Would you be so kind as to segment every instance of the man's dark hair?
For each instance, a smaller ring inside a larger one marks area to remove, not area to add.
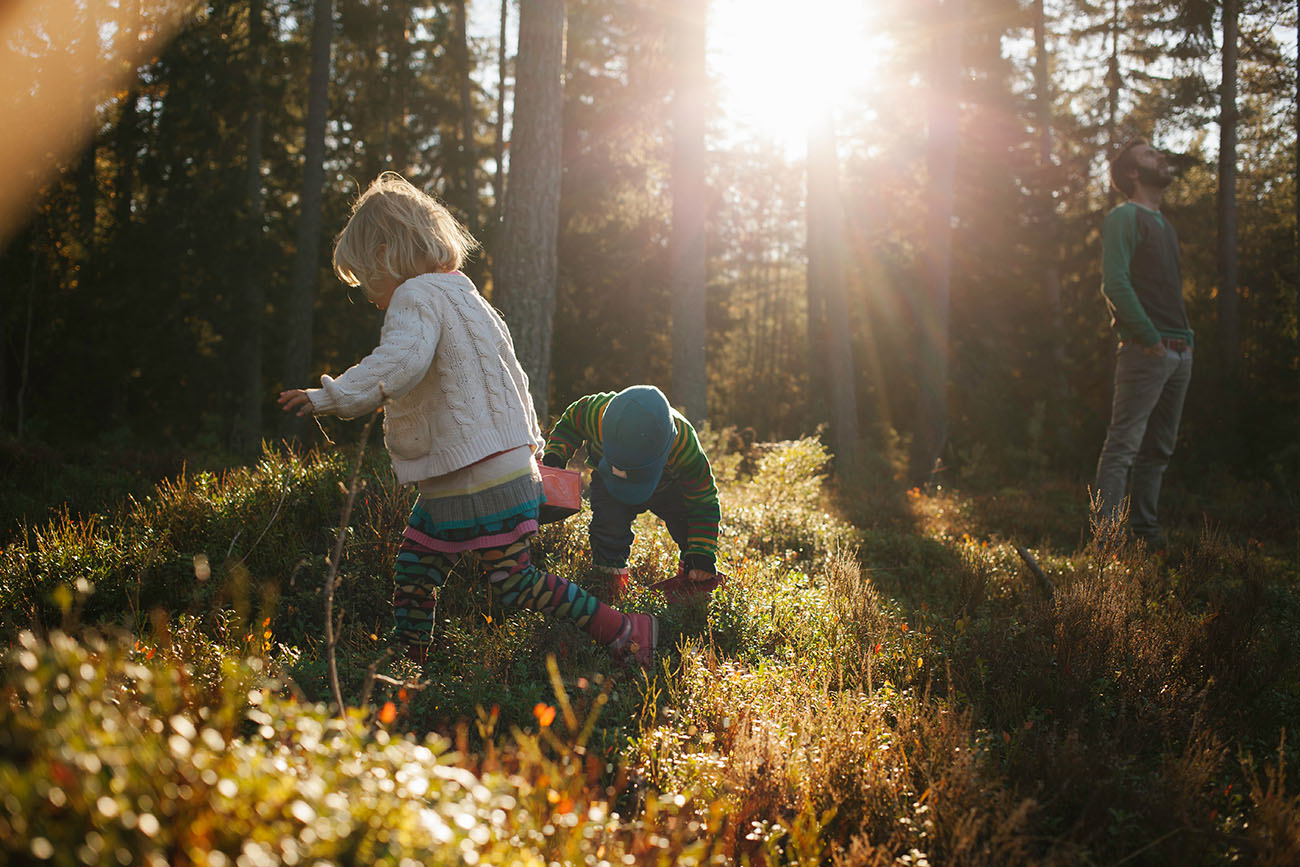
[[[1136,179],[1129,176],[1130,172],[1137,168],[1135,150],[1140,146],[1150,144],[1145,138],[1137,137],[1125,142],[1110,163],[1110,183],[1127,198],[1131,198],[1135,190]]]

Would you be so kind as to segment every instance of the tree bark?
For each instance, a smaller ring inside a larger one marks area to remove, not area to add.
[[[1107,94],[1107,125],[1106,129],[1107,151],[1107,160],[1114,155],[1117,144],[1119,95],[1122,85],[1118,46],[1118,37],[1120,28],[1119,13],[1119,0],[1112,0],[1110,30],[1111,49],[1108,61],[1105,83]],[[1107,184],[1107,211],[1113,208],[1117,201],[1117,192],[1113,186]]]
[[[493,189],[494,197],[494,222],[498,222],[502,219],[504,210],[505,168],[504,157],[505,145],[504,130],[507,71],[507,31],[509,0],[500,0],[499,42],[497,62],[497,71],[498,81],[494,148],[495,176]]]
[[[262,328],[265,311],[265,290],[258,256],[263,230],[263,187],[261,173],[264,114],[262,99],[263,44],[265,37],[263,0],[249,0],[249,38],[246,65],[248,104],[246,121],[247,161],[245,176],[245,249],[241,264],[240,353],[237,360],[236,415],[233,436],[233,448],[245,455],[255,455],[260,446],[264,395],[262,380],[263,351]]]
[[[966,0],[946,0],[935,5],[942,30],[936,46],[927,149],[929,175],[923,284],[918,305],[918,413],[912,448],[910,475],[917,484],[931,482],[946,444],[948,428],[947,399],[949,360],[949,319],[951,247],[958,113],[957,91],[962,71],[961,54]]]
[[[451,48],[456,68],[460,114],[457,132],[457,187],[459,191],[459,203],[465,224],[476,232],[478,227],[478,212],[476,172],[477,159],[475,135],[475,120],[472,96],[472,76],[467,27],[467,0],[455,0],[452,5],[454,30]]]
[[[808,282],[817,286],[817,295],[825,301],[824,329],[816,344],[820,349],[818,361],[827,372],[831,421],[830,447],[836,456],[837,469],[843,476],[852,477],[856,469],[858,436],[856,396],[846,293],[847,271],[843,209],[840,199],[833,122],[828,110],[810,129],[807,152],[808,179],[807,232]]]
[[[557,278],[557,247],[561,176],[562,119],[565,7],[564,0],[526,0],[521,8],[510,166],[494,296],[509,323],[519,360],[530,380],[530,389],[539,418],[545,425],[548,414],[551,341]]]
[[[706,183],[704,125],[706,83],[706,34],[707,2],[703,0],[680,0],[674,5],[673,25],[675,86],[673,101],[672,227],[670,241],[670,279],[672,303],[672,399],[694,425],[703,424],[707,413],[706,328]]]
[[[285,367],[285,386],[291,388],[307,387],[311,364],[314,308],[320,269],[319,258],[324,176],[324,147],[333,20],[333,0],[315,0],[312,33],[312,52],[304,151],[304,170],[297,231],[297,243],[288,309]],[[285,432],[291,435],[300,435],[306,426],[294,415],[285,415]]]
[[[25,316],[23,341],[19,369],[19,380],[16,396],[16,424],[15,435],[20,441],[23,437],[26,418],[26,396],[29,379],[34,313],[37,295],[38,265],[42,243],[43,220],[38,212],[32,226],[32,248]]]
[[[134,181],[137,110],[138,90],[133,84],[123,97],[114,138],[117,163],[113,196],[114,218],[113,231],[118,239],[128,239],[132,213],[131,209]],[[124,240],[123,246],[129,245],[129,240]]]
[[[135,65],[135,44],[140,18],[139,2],[124,3],[122,14],[122,31],[119,35],[121,48],[119,52],[122,61],[129,69],[130,83],[122,100],[116,128],[114,132],[115,155],[117,164],[113,200],[114,212],[113,229],[124,248],[130,243],[129,229],[132,218],[132,200],[135,177],[137,138],[137,103],[139,98],[138,77]]]
[[[98,185],[97,178],[98,121],[96,115],[96,90],[99,85],[88,68],[84,75],[80,97],[82,101],[83,123],[90,133],[77,168],[77,182],[79,201],[79,231],[84,245],[82,282],[88,282],[91,274],[90,266],[94,257]],[[83,6],[84,20],[82,38],[85,42],[83,56],[88,66],[92,68],[99,55],[99,24],[95,16],[96,5],[87,1]]]
[[[1049,405],[1054,407],[1053,415],[1059,439],[1065,429],[1064,413],[1068,397],[1065,369],[1060,263],[1061,257],[1059,223],[1055,202],[1056,174],[1053,162],[1053,137],[1051,117],[1051,82],[1046,40],[1046,21],[1045,0],[1035,0],[1034,36],[1035,42],[1035,102],[1038,126],[1040,183],[1039,192],[1040,230],[1045,241],[1047,263],[1044,273],[1044,294],[1048,311],[1051,342],[1050,359],[1051,369],[1050,374],[1051,390]]]
[[[1237,77],[1239,0],[1224,0],[1222,12],[1223,45],[1222,50],[1222,80],[1220,97],[1218,207],[1218,282],[1217,303],[1220,331],[1220,346],[1223,371],[1230,385],[1236,381],[1240,365],[1239,302],[1237,279],[1237,226],[1235,190],[1237,173]]]

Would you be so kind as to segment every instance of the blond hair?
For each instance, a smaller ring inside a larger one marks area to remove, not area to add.
[[[422,192],[396,172],[384,171],[360,196],[353,207],[349,220],[336,241],[333,256],[333,270],[345,284],[361,287],[369,295],[374,281],[387,275],[403,281],[424,273],[456,271],[460,268],[470,253],[479,247],[478,241],[433,197]]]

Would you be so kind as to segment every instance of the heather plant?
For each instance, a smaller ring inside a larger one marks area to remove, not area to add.
[[[753,474],[731,488],[723,504],[724,542],[736,548],[766,554],[793,551],[802,559],[816,560],[839,546],[850,544],[854,538],[854,528],[832,514],[823,487],[831,454],[817,437],[804,438],[759,447]]]
[[[365,462],[349,519],[338,520],[351,462],[341,453],[266,453],[254,468],[182,476],[118,511],[83,520],[65,514],[0,551],[3,638],[11,645],[4,673],[0,845],[11,860],[320,863],[484,862],[904,864],[1290,863],[1300,822],[1295,746],[1282,732],[1300,713],[1300,667],[1292,638],[1300,628],[1296,562],[1284,550],[1217,527],[1176,525],[1169,547],[1154,551],[1107,525],[1067,532],[1086,513],[1011,489],[847,489],[826,490],[827,452],[814,438],[755,447],[721,433],[715,446],[724,511],[719,565],[729,580],[706,600],[674,607],[649,586],[676,572],[676,549],[658,520],[638,522],[625,607],[661,617],[661,654],[650,671],[616,666],[586,638],[530,612],[505,613],[469,564],[451,576],[440,600],[429,667],[388,654],[387,609],[394,541],[412,501],[381,464]],[[540,532],[535,550],[551,569],[601,590],[587,551],[587,510]],[[325,575],[337,564],[333,653],[324,637]]]
[[[514,731],[508,746],[474,758],[437,733],[418,738],[388,730],[398,713],[392,702],[337,718],[320,705],[299,701],[276,680],[277,661],[256,655],[243,658],[210,644],[196,630],[181,628],[164,644],[149,647],[99,635],[80,641],[57,631],[44,641],[25,631],[4,660],[5,684],[0,710],[0,849],[6,860],[59,864],[414,863],[573,863],[596,851],[609,863],[707,863],[713,846],[711,828],[722,818],[684,796],[647,796],[637,817],[625,819],[611,806],[628,779],[604,787],[605,769],[583,750],[591,719],[581,727],[566,699],[559,721],[553,705],[538,706],[539,735]]]
[[[292,607],[299,573],[320,559],[326,549],[338,511],[338,490],[348,462],[338,452],[312,455],[267,451],[257,465],[217,473],[184,474],[158,484],[153,495],[141,500],[131,499],[113,513],[79,519],[62,512],[43,527],[28,528],[20,539],[4,547],[0,563],[0,631],[26,625],[58,624],[60,617],[56,588],[71,588],[79,580],[92,582],[99,591],[82,614],[88,618],[133,619],[137,626],[153,607],[177,610],[208,608],[215,594],[240,590],[247,595],[250,583],[273,584]],[[319,618],[312,618],[310,630],[318,630]]]

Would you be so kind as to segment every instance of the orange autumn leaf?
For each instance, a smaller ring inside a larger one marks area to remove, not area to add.
[[[396,706],[393,701],[388,701],[383,706],[379,714],[379,718],[380,722],[386,725],[392,723],[396,717]]]
[[[556,713],[555,707],[542,703],[537,703],[533,710],[534,715],[537,719],[540,726],[544,728],[550,726],[554,720]]]

